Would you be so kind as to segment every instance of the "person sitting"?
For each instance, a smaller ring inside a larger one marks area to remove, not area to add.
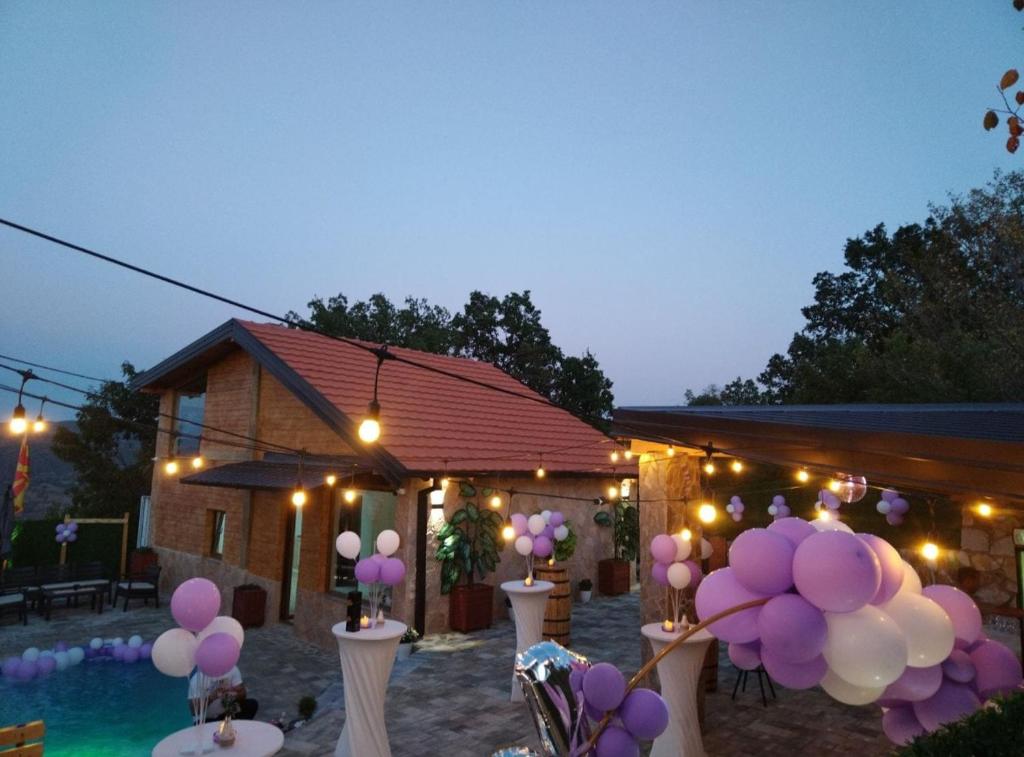
[[[233,698],[237,711],[232,717],[249,720],[253,719],[258,709],[258,701],[249,698],[238,667],[234,666],[223,678],[214,678],[203,675],[196,669],[189,681],[189,689],[188,694],[190,707],[194,718],[198,717],[204,698],[207,704],[205,722],[221,721],[226,714],[223,701],[226,697]]]

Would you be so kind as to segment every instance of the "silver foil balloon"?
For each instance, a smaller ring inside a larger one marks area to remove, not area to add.
[[[857,502],[864,498],[868,490],[866,478],[862,476],[842,476],[839,480],[839,488],[837,495],[844,503],[852,503]]]
[[[519,679],[539,736],[544,757],[573,757],[581,745],[585,744],[590,734],[588,721],[575,692],[580,689],[584,672],[591,666],[588,659],[552,641],[542,641],[516,656],[515,675]]]
[[[505,747],[507,748],[502,748],[492,754],[492,757],[540,757],[533,750],[527,747]]]

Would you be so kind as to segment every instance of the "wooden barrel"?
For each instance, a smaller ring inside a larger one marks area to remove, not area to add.
[[[567,569],[555,566],[545,565],[534,568],[535,579],[553,582],[554,588],[547,599],[543,628],[543,638],[554,641],[564,646],[568,647],[570,643],[572,597],[570,584]]]

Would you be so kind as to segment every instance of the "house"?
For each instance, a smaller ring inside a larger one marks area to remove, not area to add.
[[[440,594],[440,565],[434,558],[436,531],[467,499],[465,483],[473,487],[479,507],[495,506],[504,515],[561,509],[579,538],[576,554],[566,564],[574,588],[578,579],[596,577],[596,562],[612,555],[612,533],[592,520],[602,494],[637,470],[629,463],[610,464],[614,442],[596,429],[544,400],[498,368],[475,360],[390,347],[389,354],[402,359],[381,360],[378,392],[381,433],[377,443],[362,442],[356,430],[373,396],[378,357],[369,347],[283,326],[230,320],[137,377],[135,387],[161,396],[157,458],[178,463],[178,472],[169,475],[164,464],[155,465],[152,492],[152,542],[159,555],[167,590],[191,576],[205,576],[217,582],[229,604],[232,586],[254,582],[268,591],[267,618],[291,621],[298,636],[326,645],[333,643],[329,628],[344,618],[348,593],[356,586],[351,563],[338,555],[333,544],[345,529],[361,532],[364,556],[371,554],[376,533],[391,528],[401,535],[400,557],[408,568],[405,583],[393,589],[391,615],[426,633],[447,630],[448,598]],[[507,547],[489,584],[525,575],[522,559]],[[292,504],[292,494],[300,483],[309,498],[301,508]],[[503,609],[503,595],[495,591],[495,613]],[[541,464],[548,475],[534,475]],[[442,488],[442,478],[457,483]]]

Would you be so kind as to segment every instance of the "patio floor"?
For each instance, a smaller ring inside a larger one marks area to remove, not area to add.
[[[536,735],[525,704],[508,702],[515,628],[502,617],[491,630],[470,635],[446,634],[428,637],[409,660],[396,662],[389,687],[386,717],[394,757],[418,757],[425,754],[481,757],[504,745],[537,745]],[[791,755],[795,753],[881,755],[890,747],[881,733],[878,707],[847,707],[832,700],[819,690],[789,691],[776,686],[778,697],[763,708],[754,678],[734,703],[730,698],[736,671],[722,654],[718,692],[706,695],[707,723],[704,741],[708,755]],[[287,734],[284,755],[331,755],[344,720],[342,683],[337,655],[297,640],[287,624],[248,630],[240,664],[249,692],[260,701],[259,719],[294,718],[299,697],[315,694],[321,706],[311,723]],[[135,632],[150,640],[174,624],[166,607],[159,609],[139,607],[124,614],[119,610],[96,615],[84,610],[57,610],[49,623],[33,615],[25,628],[6,615],[0,629],[0,657],[19,653],[27,646],[51,647],[58,639],[80,645],[95,636],[126,638]],[[599,599],[574,607],[572,648],[596,661],[611,661],[629,675],[640,666],[638,594]],[[985,628],[991,635],[1014,644],[1014,634]]]

